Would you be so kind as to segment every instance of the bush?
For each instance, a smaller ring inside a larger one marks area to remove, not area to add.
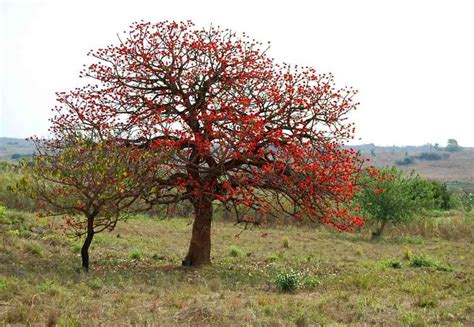
[[[242,255],[242,251],[239,247],[235,246],[231,246],[229,249],[229,255],[233,257],[237,257]]]
[[[394,163],[396,163],[396,165],[400,165],[401,166],[414,164],[415,162],[414,158],[412,157],[406,156],[408,157],[406,157],[402,160],[398,160]]]
[[[281,292],[290,293],[295,291],[301,287],[302,283],[301,281],[302,277],[300,273],[293,270],[290,270],[286,272],[282,272],[278,273],[274,281],[274,283]]]
[[[435,208],[437,209],[444,210],[448,210],[452,208],[453,206],[451,194],[448,190],[447,186],[445,183],[441,183],[436,181],[431,181],[433,190],[433,196],[435,204]]]
[[[473,211],[472,210],[474,206],[474,194],[472,193],[464,192],[463,194],[459,196],[459,199],[462,205],[462,208],[467,212]]]
[[[445,159],[449,158],[449,154],[442,154],[431,152],[423,152],[416,157],[416,158],[421,160],[434,161]]]
[[[23,211],[35,211],[36,207],[35,201],[29,198],[25,194],[16,191],[16,187],[22,178],[21,167],[17,165],[10,164],[5,162],[0,162],[0,203],[6,207],[11,209],[15,209]]]
[[[304,278],[303,285],[306,288],[312,289],[315,288],[321,284],[321,281],[317,278],[313,276],[308,276]]]
[[[441,271],[453,271],[452,267],[447,264],[441,262],[423,255],[419,255],[411,257],[410,264],[409,262],[410,267],[418,268],[423,267],[433,267]]]
[[[401,170],[394,167],[380,170],[370,167],[366,171],[360,178],[361,190],[356,196],[356,200],[359,204],[363,214],[366,218],[378,223],[378,228],[373,234],[373,238],[377,238],[381,236],[386,225],[390,223],[395,225],[409,221],[415,217],[417,213],[424,209],[430,209],[434,207],[434,195],[431,181],[423,180],[417,175],[413,173],[409,176],[404,176]]]
[[[139,249],[133,249],[129,255],[129,258],[132,260],[140,260],[144,255],[144,254],[143,250]]]

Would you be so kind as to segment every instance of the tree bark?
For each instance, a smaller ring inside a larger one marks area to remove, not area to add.
[[[381,238],[383,231],[387,223],[386,219],[385,221],[383,221],[379,228],[374,232],[372,234],[372,240],[379,239]]]
[[[94,222],[94,218],[92,217],[87,217],[87,235],[82,247],[81,252],[82,262],[82,266],[83,270],[87,272],[89,269],[89,252],[88,252],[90,245],[92,242],[94,235],[94,228],[93,224]]]
[[[211,240],[211,227],[213,212],[212,201],[208,198],[202,197],[194,204],[195,214],[195,219],[193,224],[192,235],[188,252],[183,262],[183,266],[191,266],[196,267],[207,264],[210,264]]]

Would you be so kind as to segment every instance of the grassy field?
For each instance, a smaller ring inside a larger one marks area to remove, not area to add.
[[[140,217],[122,223],[111,233],[97,234],[91,250],[92,268],[89,273],[78,272],[80,242],[61,233],[60,220],[38,220],[31,214],[8,210],[0,217],[0,320],[5,324],[25,324],[77,326],[118,325],[205,326],[289,326],[369,324],[424,326],[431,324],[474,326],[474,299],[473,216],[454,212],[445,217],[431,218],[427,223],[418,223],[417,227],[391,228],[383,241],[370,242],[370,230],[352,234],[341,234],[323,228],[295,227],[270,227],[245,231],[238,236],[242,228],[216,221],[213,227],[213,265],[199,270],[180,268],[181,261],[187,249],[191,228],[187,219],[156,220]],[[302,286],[292,293],[283,293],[274,282],[278,274],[292,270]]]

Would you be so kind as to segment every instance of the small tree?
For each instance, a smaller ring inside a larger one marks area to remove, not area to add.
[[[448,139],[446,149],[446,151],[453,152],[457,152],[462,150],[462,147],[458,144],[457,140],[453,139]]]
[[[151,157],[146,152],[124,147],[119,144],[84,138],[80,136],[66,135],[60,140],[35,140],[37,153],[34,157],[32,164],[24,165],[25,178],[19,183],[20,188],[38,202],[38,206],[41,210],[39,216],[65,216],[67,226],[72,228],[77,236],[86,235],[81,251],[83,269],[88,272],[89,266],[89,248],[95,234],[107,230],[112,230],[116,225],[122,211],[130,207],[146,189],[147,182],[152,176],[153,171],[142,169],[151,164],[151,159],[155,160],[156,156]]]
[[[380,238],[387,224],[391,223],[395,225],[408,221],[423,209],[432,207],[434,205],[432,187],[429,181],[423,180],[413,173],[409,176],[404,176],[402,171],[394,167],[380,170],[370,166],[361,177],[360,182],[362,187],[357,196],[357,200],[361,207],[361,210],[364,216],[378,223],[378,226],[372,234],[373,238]]]

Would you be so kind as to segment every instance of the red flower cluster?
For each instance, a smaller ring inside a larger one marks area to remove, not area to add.
[[[191,22],[163,22],[155,24],[140,22],[132,25],[129,33],[116,45],[89,52],[97,61],[84,69],[80,76],[90,78],[98,83],[58,94],[58,114],[53,120],[52,130],[60,138],[65,130],[72,130],[82,133],[119,141],[144,151],[160,153],[160,160],[154,163],[147,160],[148,168],[159,172],[150,183],[157,184],[152,194],[144,195],[148,202],[163,204],[186,200],[192,201],[198,213],[201,204],[215,199],[230,205],[252,209],[262,217],[276,211],[282,211],[299,219],[306,217],[333,225],[341,230],[349,230],[364,223],[360,217],[354,217],[344,208],[357,189],[356,179],[363,161],[356,152],[343,147],[344,142],[353,136],[354,127],[345,121],[346,114],[358,105],[353,100],[356,91],[351,88],[336,89],[332,75],[318,74],[314,68],[275,64],[267,55],[261,44],[227,30],[212,27],[208,29],[195,29]]]

